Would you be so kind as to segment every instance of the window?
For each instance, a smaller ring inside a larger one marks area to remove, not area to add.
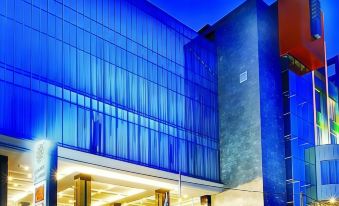
[[[321,181],[322,185],[333,184],[339,184],[339,177],[338,173],[339,169],[339,160],[331,160],[327,161],[321,161]]]
[[[241,73],[240,76],[240,83],[242,83],[246,81],[247,81],[248,76],[246,75],[248,75],[246,70],[245,72]]]
[[[330,120],[335,121],[336,121],[336,103],[333,99],[329,98],[329,114]]]

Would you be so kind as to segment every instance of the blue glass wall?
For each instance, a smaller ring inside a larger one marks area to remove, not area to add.
[[[217,83],[214,46],[186,27],[145,1],[110,0],[1,0],[0,8],[0,133],[14,137],[34,139],[44,137],[54,140],[65,146],[126,161],[214,181],[219,181],[218,121],[217,98]]]
[[[301,201],[300,194],[303,194],[304,203],[309,202],[313,202],[316,198],[315,154],[314,150],[315,144],[314,127],[313,96],[312,73],[301,76],[299,76],[288,69],[293,66],[289,60],[284,58],[282,61],[283,100],[284,110],[284,128],[285,150],[286,178],[287,201],[287,205],[292,205],[297,206],[301,205]],[[307,194],[308,198],[305,198]]]
[[[339,197],[339,179],[338,181],[339,173],[339,118],[338,95],[338,84],[339,58],[337,56],[328,60],[328,68],[326,74],[324,69],[319,70],[316,81],[316,85],[317,121],[317,143],[318,145],[316,149],[317,175],[317,182],[318,200],[327,200],[333,197]],[[327,75],[328,79],[323,77]],[[326,83],[328,88],[326,91]]]
[[[337,162],[339,129],[338,124],[339,117],[337,75],[336,66],[334,62],[329,61],[327,71],[323,68],[300,77],[287,69],[293,66],[290,61],[285,58],[282,62],[283,67],[284,95],[284,108],[286,152],[287,185],[288,203],[291,205],[301,205],[300,195],[302,194],[304,203],[310,204],[317,201],[328,200],[333,196],[336,196],[338,185],[336,184],[338,171]]]

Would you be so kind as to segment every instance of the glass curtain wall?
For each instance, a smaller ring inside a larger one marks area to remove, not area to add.
[[[337,76],[334,65],[331,65],[327,71],[327,76],[324,69],[319,70],[319,72],[315,72],[315,87],[316,107],[317,129],[317,145],[339,144],[338,140],[339,132],[339,118],[338,95],[338,86],[336,85],[336,81],[332,81],[333,79],[335,80]]]
[[[315,144],[314,127],[313,98],[312,73],[300,76],[290,70],[290,68],[294,66],[286,57],[281,60],[282,66],[283,89],[284,107],[284,127],[286,170],[287,205],[300,206],[301,202],[300,194],[305,194],[310,198],[305,198],[305,201],[312,202],[316,197],[315,155],[314,148]]]
[[[219,182],[218,120],[217,101],[217,84],[214,47],[191,30],[145,1],[109,0],[96,1],[84,0],[40,0],[36,1],[16,0],[1,0],[0,5],[0,114],[0,133],[20,138],[47,138],[58,142],[64,146],[164,170]]]
[[[326,117],[328,119],[324,119],[319,123],[328,122],[326,127],[322,127],[318,126],[320,129],[320,134],[318,134],[318,145],[339,145],[339,118],[338,95],[338,70],[336,69],[339,65],[333,64],[328,66],[327,74],[328,78],[326,79],[328,86],[328,98],[325,92],[317,92],[323,94],[321,100],[317,99],[317,104],[320,104],[326,100],[328,105],[327,110],[322,110],[317,107],[317,118],[322,117],[322,118]],[[339,177],[338,173],[339,169],[339,159],[332,159],[330,160],[325,160],[320,162],[321,176],[321,185],[339,184]],[[326,83],[319,80],[317,81],[321,82],[316,85],[322,85]],[[335,157],[336,154],[331,154]]]

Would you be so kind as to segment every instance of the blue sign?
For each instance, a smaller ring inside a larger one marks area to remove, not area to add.
[[[321,11],[321,7],[320,0],[310,0],[310,18],[311,30],[311,34],[314,39],[320,39],[322,36],[322,24]]]

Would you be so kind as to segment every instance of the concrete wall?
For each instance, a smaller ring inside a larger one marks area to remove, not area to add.
[[[264,197],[262,191],[257,191],[257,188],[261,186],[263,183],[261,178],[257,178],[247,183],[241,185],[231,190],[227,190],[224,192],[217,195],[212,196],[212,205],[215,206],[254,206],[252,205],[260,206],[264,206]],[[251,192],[245,192],[247,191],[253,191]]]
[[[254,1],[249,1],[221,20],[216,29],[215,35],[215,39],[217,46],[219,76],[218,81],[219,88],[220,144],[221,176],[222,182],[228,187],[238,187],[255,179],[262,179],[261,141],[259,78],[259,70],[257,12]],[[248,78],[246,82],[240,83],[240,74],[247,71]],[[262,190],[262,186],[258,185],[255,189]]]
[[[283,129],[282,112],[282,98],[277,25],[277,10],[276,6],[269,7],[260,0],[249,0],[221,20],[210,29],[215,32],[211,36],[215,41],[217,46],[219,79],[218,80],[219,89],[220,143],[221,179],[226,188],[233,188],[213,197],[214,205],[273,205],[277,206],[285,204],[285,175]],[[247,72],[247,80],[240,84],[240,74]]]
[[[281,72],[279,48],[278,19],[278,10],[277,3],[269,7],[260,1],[257,6],[258,12],[259,54],[259,69],[260,91],[261,125],[262,162],[264,197],[265,205],[286,205],[286,186],[285,151],[283,113],[282,79]]]

